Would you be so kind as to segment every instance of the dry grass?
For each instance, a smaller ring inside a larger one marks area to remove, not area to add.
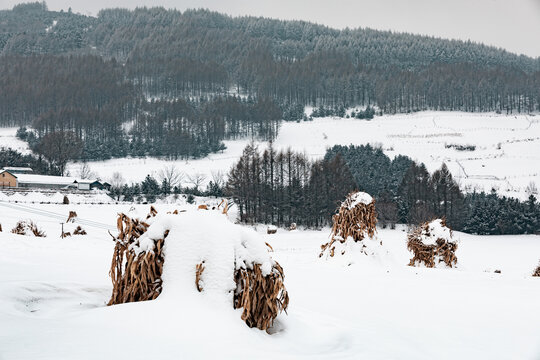
[[[12,233],[21,235],[25,235],[32,234],[36,237],[46,237],[46,235],[44,231],[40,230],[34,222],[30,220],[24,221],[20,220],[16,225],[11,231]]]
[[[284,285],[284,276],[282,267],[276,261],[270,274],[264,277],[259,264],[255,264],[252,269],[237,269],[234,276],[237,287],[234,296],[234,309],[243,308],[243,312],[241,317],[249,327],[256,327],[262,330],[266,330],[272,326],[275,319],[281,311],[286,311],[289,303],[289,297]]]
[[[66,221],[66,223],[69,223],[71,220],[71,222],[75,222],[75,218],[77,218],[77,213],[74,211],[69,211],[69,213],[68,217]]]
[[[537,267],[532,275],[532,276],[536,277],[540,277],[540,265],[539,263],[538,267]]]
[[[344,243],[350,237],[356,242],[362,241],[367,236],[372,239],[375,234],[377,221],[377,215],[375,207],[375,200],[368,204],[359,203],[352,207],[354,199],[353,195],[357,192],[352,192],[347,197],[340,207],[338,213],[333,216],[333,223],[330,242],[320,246],[322,250],[319,256],[320,258],[327,250],[332,258],[335,254],[335,246],[337,241]]]
[[[457,259],[455,252],[457,249],[457,244],[441,238],[436,239],[436,244],[424,244],[421,240],[422,233],[429,236],[429,222],[425,222],[408,234],[407,249],[413,253],[413,257],[408,264],[410,266],[414,266],[418,263],[423,263],[426,267],[431,268],[435,267],[439,263],[444,262],[449,267],[454,267],[457,263]],[[445,219],[442,220],[442,225],[446,227]]]
[[[199,292],[202,292],[203,288],[201,282],[201,277],[205,269],[204,265],[204,261],[202,261],[202,262],[196,265],[196,274],[195,281],[196,287]]]
[[[87,235],[87,233],[83,228],[82,230],[81,226],[77,226],[73,233],[73,235]]]

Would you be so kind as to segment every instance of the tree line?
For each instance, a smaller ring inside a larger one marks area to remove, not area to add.
[[[0,126],[31,126],[35,131],[36,143],[52,132],[74,132],[84,146],[79,159],[94,160],[126,156],[201,157],[224,148],[223,140],[249,136],[269,141],[276,136],[281,120],[293,121],[308,120],[309,116],[303,113],[306,105],[315,107],[312,116],[344,116],[345,109],[358,106],[366,109],[351,114],[357,119],[372,119],[377,106],[378,114],[410,112],[430,109],[445,110],[515,112],[531,112],[540,110],[540,60],[513,54],[500,49],[475,43],[365,29],[338,30],[302,21],[284,21],[250,17],[232,17],[205,10],[175,11],[161,8],[117,9],[104,10],[95,18],[72,13],[49,11],[44,2],[18,5],[0,14]]]
[[[261,152],[253,145],[247,145],[240,159],[230,171],[225,191],[228,196],[232,197],[239,210],[240,221],[247,223],[263,223],[287,226],[293,222],[308,227],[319,227],[331,224],[331,217],[349,192],[358,190],[367,192],[375,198],[381,226],[393,226],[397,223],[417,224],[436,218],[444,217],[453,229],[478,234],[512,234],[535,233],[540,232],[540,206],[533,194],[525,203],[513,198],[499,197],[494,191],[490,194],[480,193],[464,194],[444,164],[431,175],[423,164],[419,164],[404,156],[399,156],[391,160],[380,149],[369,146],[335,146],[329,149],[322,160],[311,162],[302,154],[291,151],[275,151],[271,145]]]

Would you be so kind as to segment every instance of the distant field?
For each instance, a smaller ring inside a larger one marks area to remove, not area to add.
[[[368,121],[364,120],[337,118],[322,118],[309,122],[284,122],[275,143],[276,148],[291,148],[305,153],[314,159],[322,157],[326,149],[336,144],[370,144],[382,147],[388,156],[402,154],[424,163],[431,172],[446,163],[463,188],[468,191],[475,189],[488,191],[494,188],[502,194],[526,199],[525,187],[532,181],[540,188],[540,116],[450,112],[422,112],[408,115],[387,115]],[[107,179],[118,170],[128,182],[142,181],[147,174],[155,175],[166,165],[174,164],[187,175],[203,174],[207,176],[206,181],[210,181],[212,173],[226,174],[241,154],[249,140],[225,141],[227,148],[223,153],[213,154],[204,159],[172,161],[149,158],[124,158],[89,163],[91,167],[102,179]],[[16,128],[0,129],[1,145],[28,151],[24,143],[14,138]],[[71,174],[76,175],[81,164],[73,163],[67,167]],[[474,151],[460,150],[471,146],[475,147]],[[186,177],[183,185],[189,185]]]

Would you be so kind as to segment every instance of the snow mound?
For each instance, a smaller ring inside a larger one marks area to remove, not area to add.
[[[236,286],[233,275],[236,269],[253,269],[253,264],[260,264],[264,276],[271,273],[274,262],[269,253],[265,244],[254,231],[232,223],[222,214],[212,211],[203,212],[188,212],[177,214],[160,214],[145,221],[151,225],[147,231],[130,246],[135,253],[153,252],[156,240],[163,238],[163,234],[168,231],[164,249],[165,260],[163,270],[163,290],[160,298],[183,296],[187,291],[197,292],[194,280],[194,272],[197,265],[204,262],[205,269],[201,277],[202,281],[203,295],[208,296],[221,297],[232,304],[232,296]]]
[[[440,219],[436,219],[428,223],[427,228],[423,228],[420,235],[420,239],[424,245],[437,245],[437,240],[441,239],[445,242],[453,242],[452,231],[442,223],[444,222]]]
[[[128,215],[119,214],[118,223],[119,232],[111,267],[111,275],[113,282],[113,292],[109,305],[155,299],[176,302],[190,298],[198,302],[203,298],[220,304],[229,310],[243,308],[241,317],[249,327],[256,327],[262,330],[269,329],[280,312],[287,309],[289,298],[283,282],[284,274],[280,265],[271,258],[266,244],[254,231],[231,223],[226,216],[217,211],[201,211],[160,213],[152,206],[148,215],[135,217],[136,210]]]
[[[370,204],[373,200],[373,198],[368,194],[364,192],[357,192],[349,196],[348,201],[342,203],[341,207],[346,206],[350,210],[357,206],[358,204],[362,204],[366,205]]]

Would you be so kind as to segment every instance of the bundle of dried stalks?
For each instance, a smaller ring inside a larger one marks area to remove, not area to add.
[[[537,268],[535,270],[532,276],[536,277],[540,277],[540,263]]]
[[[222,201],[218,204],[217,208],[218,210],[223,206],[222,210],[222,214],[223,214],[227,215],[230,208],[232,204],[229,204],[228,200],[226,199],[222,199]]]
[[[346,199],[341,205],[337,214],[332,217],[333,223],[330,242],[320,246],[322,250],[319,256],[321,258],[326,251],[332,258],[335,254],[337,242],[344,243],[350,238],[357,242],[363,241],[365,237],[373,238],[376,232],[377,216],[375,205],[375,200],[365,193],[351,192]],[[368,204],[367,201],[358,201],[362,197],[371,201]]]
[[[275,319],[281,311],[286,311],[289,301],[289,297],[284,285],[284,277],[283,270],[279,263],[275,262],[271,273],[264,277],[259,264],[255,264],[252,269],[240,269],[236,270],[234,275],[237,286],[234,296],[234,309],[243,308],[243,312],[241,317],[249,327],[256,327],[262,330],[265,330],[272,326]]]
[[[437,219],[431,222],[426,222],[416,228],[408,234],[407,249],[413,253],[413,257],[407,265],[414,266],[418,263],[422,263],[427,267],[432,268],[441,262],[445,263],[448,267],[454,267],[457,263],[457,259],[455,252],[457,249],[457,243],[452,241],[452,231],[447,227],[444,219]],[[449,237],[441,236],[433,229],[441,228],[449,232]],[[431,239],[431,243],[426,243],[426,239]]]
[[[77,213],[74,211],[69,211],[69,213],[68,217],[66,221],[66,223],[69,223],[71,220],[71,222],[75,222],[75,218],[77,218]]]
[[[87,233],[83,228],[82,230],[81,226],[77,226],[73,233],[73,235],[87,235]]]
[[[113,285],[113,293],[108,305],[120,304],[130,302],[149,300],[157,298],[161,292],[161,288],[162,282],[161,277],[164,259],[162,253],[164,241],[169,232],[164,233],[163,239],[156,240],[154,251],[136,254],[130,247],[140,236],[146,232],[149,226],[146,222],[131,218],[121,212],[117,220],[118,236],[115,238],[116,242],[110,272]],[[154,216],[158,213],[152,206],[146,220]]]
[[[162,288],[162,277],[164,259],[163,245],[170,231],[166,230],[161,239],[157,240],[153,251],[136,253],[130,245],[135,243],[139,237],[145,233],[150,225],[146,222],[131,218],[123,214],[119,214],[117,225],[119,233],[115,239],[116,243],[110,271],[113,284],[113,293],[108,305],[155,299],[160,295]],[[239,269],[234,272],[236,288],[233,298],[234,309],[243,308],[242,318],[248,326],[266,330],[272,325],[279,312],[288,309],[289,298],[283,282],[284,277],[283,270],[278,263],[274,262],[270,274],[263,275],[260,264],[253,264],[253,269]],[[204,291],[204,282],[205,260],[195,265],[195,287],[200,292]],[[147,219],[156,215],[157,211],[152,207]],[[178,214],[177,210],[172,214]]]
[[[20,220],[12,230],[11,232],[15,234],[23,235],[32,234],[36,237],[46,237],[46,233],[41,230],[40,230],[34,222],[30,220],[24,221]]]
[[[202,280],[201,277],[203,273],[205,268],[204,265],[204,261],[202,261],[202,262],[196,265],[196,276],[195,281],[196,287],[199,292],[202,292],[203,288],[201,280]]]

